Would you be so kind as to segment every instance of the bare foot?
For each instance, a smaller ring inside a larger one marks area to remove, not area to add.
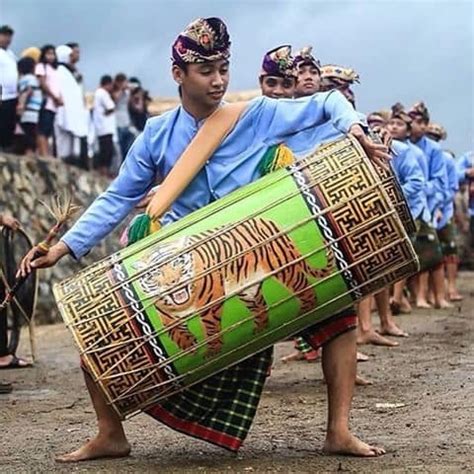
[[[449,309],[454,307],[455,306],[446,300],[442,300],[438,302],[440,303],[436,303],[434,307],[437,309]]]
[[[432,309],[432,305],[431,305],[425,300],[418,300],[416,304],[416,307],[420,309]]]
[[[352,456],[369,457],[376,457],[385,454],[385,450],[383,448],[369,445],[348,432],[343,435],[332,435],[328,433],[326,439],[323,450],[326,454],[339,454]]]
[[[130,454],[131,448],[129,444],[125,438],[121,438],[116,440],[103,436],[98,435],[97,437],[89,441],[79,449],[70,453],[55,458],[56,462],[65,463],[71,463],[102,458],[113,458],[126,457]]]
[[[390,324],[392,325],[381,326],[381,328],[379,332],[379,334],[390,336],[399,337],[408,337],[408,333],[407,333],[400,328],[395,324]]]
[[[295,361],[299,361],[304,360],[304,355],[303,353],[299,351],[295,351],[295,352],[281,358],[281,362],[286,363]]]
[[[386,338],[382,335],[372,330],[366,332],[360,331],[357,337],[357,344],[370,344],[382,346],[395,347],[399,345],[399,343]]]
[[[372,383],[371,381],[364,378],[359,375],[356,375],[355,384],[355,385],[359,386],[363,386],[372,385]]]
[[[357,352],[357,362],[364,362],[369,360],[369,356],[363,353],[359,352]]]
[[[449,300],[452,302],[456,302],[461,301],[463,300],[463,296],[456,290],[454,290],[449,292]]]

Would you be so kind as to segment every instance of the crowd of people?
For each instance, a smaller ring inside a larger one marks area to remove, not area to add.
[[[364,354],[356,354],[356,344],[398,345],[392,338],[408,336],[395,319],[396,313],[410,313],[413,305],[419,308],[447,308],[462,298],[456,286],[458,259],[456,241],[456,198],[461,188],[468,196],[472,237],[474,214],[474,155],[470,152],[457,159],[438,144],[447,136],[442,126],[433,122],[426,106],[421,101],[406,109],[398,103],[365,116],[357,112],[353,86],[361,80],[355,70],[345,66],[320,63],[308,46],[293,55],[291,46],[284,44],[264,54],[261,72],[257,74],[263,97],[253,100],[233,130],[217,147],[205,168],[176,200],[164,217],[154,215],[152,198],[148,209],[153,221],[159,218],[164,225],[179,219],[259,177],[256,168],[272,146],[286,144],[294,161],[317,146],[351,133],[361,144],[371,160],[390,160],[416,224],[416,231],[411,237],[420,260],[421,272],[411,278],[360,302],[357,309],[351,308],[306,330],[297,340],[297,352],[284,360],[321,358],[328,391],[328,430],[324,449],[328,452],[371,457],[383,454],[383,449],[363,442],[350,433],[348,424],[357,359],[364,359]],[[179,89],[181,105],[164,115],[147,121],[144,133],[136,140],[117,179],[46,256],[32,263],[32,253],[22,263],[22,273],[53,265],[66,255],[83,256],[121,221],[173,167],[196,133],[196,124],[210,117],[220,106],[229,81],[230,40],[225,24],[216,17],[194,21],[178,36],[172,47],[172,72]],[[272,360],[271,351],[264,351],[152,407],[147,412],[156,419],[177,430],[235,451],[240,447],[250,428]],[[104,75],[94,98],[94,111],[101,154],[98,166],[103,173],[107,169],[115,137],[125,151],[133,138],[124,112],[130,102],[127,94],[126,77],[119,75],[114,79]],[[98,418],[99,434],[76,451],[60,458],[61,462],[72,462],[100,457],[129,455],[130,449],[120,419],[108,405],[90,375],[85,371],[86,382]],[[48,118],[38,130],[43,137],[57,125],[51,118],[65,101],[44,78],[55,60],[39,61],[36,73],[40,88],[50,100]],[[16,113],[16,90],[12,82],[5,100],[10,102],[2,113]],[[374,301],[380,318],[380,330],[373,329],[371,313]],[[378,145],[366,136],[369,128],[385,139]],[[3,52],[0,61],[5,62],[5,38],[12,36],[3,27],[1,31]],[[70,57],[69,46],[55,52],[63,59]],[[240,151],[245,150],[246,158],[234,166]],[[232,393],[221,388],[232,382]],[[107,215],[107,226],[101,225]],[[7,136],[2,128],[2,141]]]
[[[15,31],[7,25],[0,26],[0,83],[2,87],[2,104],[0,108],[0,148],[21,155],[55,156],[70,164],[79,166],[85,169],[97,169],[101,174],[111,177],[115,175],[132,142],[143,129],[148,116],[147,110],[149,95],[136,77],[128,77],[122,73],[103,76],[93,98],[93,103],[89,104],[83,86],[83,77],[78,66],[81,56],[80,45],[74,41],[56,47],[48,43],[40,48],[33,46],[25,49],[18,60],[10,47]]]

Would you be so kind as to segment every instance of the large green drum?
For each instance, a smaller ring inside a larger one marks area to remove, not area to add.
[[[409,238],[377,172],[356,141],[345,138],[319,150],[292,166],[273,173],[241,189],[97,263],[55,286],[54,291],[60,311],[79,348],[83,362],[119,415],[125,417],[133,414],[326,318],[353,304],[357,300],[417,271],[418,263]]]

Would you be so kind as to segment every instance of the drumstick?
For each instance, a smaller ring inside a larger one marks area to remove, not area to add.
[[[66,195],[64,199],[64,204],[62,204],[59,196],[57,195],[50,208],[45,202],[40,201],[55,218],[57,223],[48,231],[46,238],[37,245],[36,245],[32,260],[33,261],[42,256],[46,256],[49,251],[51,245],[55,238],[58,236],[61,229],[66,223],[80,208],[72,203],[72,197]],[[3,301],[0,305],[0,310],[3,309],[11,303],[17,293],[28,277],[28,275],[17,277],[14,283],[8,291]]]

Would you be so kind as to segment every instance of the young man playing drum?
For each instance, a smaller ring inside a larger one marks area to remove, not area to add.
[[[148,121],[144,131],[136,140],[129,152],[117,178],[45,257],[31,262],[31,251],[22,262],[21,271],[24,275],[33,269],[51,266],[68,253],[79,259],[117,226],[157,181],[164,180],[208,117],[220,107],[229,81],[230,42],[225,24],[217,18],[195,20],[179,35],[172,47],[173,62],[172,74],[180,89],[181,105],[172,111]],[[365,136],[358,117],[341,94],[334,92],[307,97],[299,101],[278,101],[263,96],[249,102],[232,130],[216,149],[205,166],[179,196],[161,220],[164,226],[259,178],[259,165],[268,148],[283,142],[285,137],[330,120],[343,132],[353,134],[360,142],[370,157],[380,163],[389,158],[387,147],[373,143]],[[146,412],[175,429],[234,451],[238,450],[250,428],[261,394],[271,356],[267,350],[223,371],[207,380],[166,399]],[[328,424],[324,451],[361,456],[376,456],[384,453],[383,449],[368,445],[351,434],[348,426],[355,372],[355,330],[350,330],[339,335],[326,346],[327,361],[324,365],[328,389]],[[130,449],[121,421],[114,410],[107,404],[101,392],[89,374],[85,372],[86,383],[97,415],[99,432],[96,437],[77,450],[57,460],[67,462],[114,456],[128,456]],[[153,200],[147,211],[153,217],[161,217]],[[233,384],[233,395],[221,392],[228,382]]]

